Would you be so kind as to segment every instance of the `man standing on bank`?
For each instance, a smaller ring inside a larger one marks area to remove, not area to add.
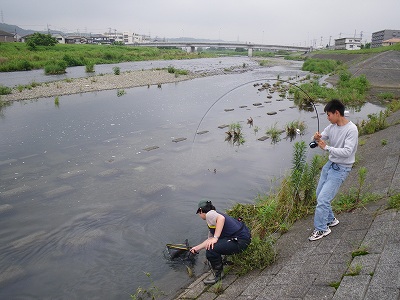
[[[331,202],[336,195],[341,185],[347,177],[355,160],[355,154],[357,150],[358,142],[358,130],[356,125],[347,119],[344,115],[345,107],[339,100],[334,99],[328,102],[324,109],[331,124],[326,127],[322,133],[316,132],[314,138],[320,148],[329,152],[329,159],[322,169],[318,185],[316,190],[317,202],[314,218],[314,225],[315,229],[309,238],[310,241],[315,241],[331,233],[330,227],[336,226],[340,221],[334,217],[331,205]],[[329,140],[329,145],[325,142]]]
[[[217,212],[211,201],[207,200],[203,200],[198,203],[198,208],[196,212],[200,217],[202,219],[206,221],[209,230],[207,239],[200,244],[195,246],[190,250],[192,253],[196,253],[200,250],[206,248],[206,256],[213,270],[213,275],[209,278],[202,281],[206,284],[214,284],[223,278],[223,266],[222,255],[229,255],[239,253],[245,250],[251,242],[251,236],[250,231],[244,223],[239,220],[222,213]]]

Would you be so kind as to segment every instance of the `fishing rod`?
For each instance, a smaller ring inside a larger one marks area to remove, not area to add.
[[[202,122],[208,113],[213,107],[213,106],[221,100],[225,96],[239,88],[251,83],[262,81],[276,81],[286,83],[298,89],[306,95],[310,104],[312,105],[316,113],[317,123],[317,130],[319,133],[320,129],[320,124],[318,112],[314,102],[311,97],[306,91],[296,84],[287,80],[274,78],[260,78],[260,79],[248,81],[233,88],[222,95],[210,106],[202,117],[197,127],[193,138],[192,145],[194,145],[196,137],[197,134]],[[314,140],[309,144],[310,148],[314,148],[318,146],[318,143]]]

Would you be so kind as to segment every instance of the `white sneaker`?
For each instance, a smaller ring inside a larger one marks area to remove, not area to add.
[[[328,223],[327,226],[329,227],[333,227],[339,224],[339,220],[335,218],[334,219],[334,220]]]
[[[329,227],[328,228],[326,231],[322,231],[314,230],[312,234],[308,239],[311,241],[314,241],[320,239],[325,236],[331,233],[331,231]]]

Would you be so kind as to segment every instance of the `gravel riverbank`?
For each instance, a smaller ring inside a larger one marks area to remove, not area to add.
[[[132,71],[124,72],[119,75],[111,74],[98,75],[90,77],[70,79],[40,84],[30,89],[24,89],[19,91],[17,87],[13,88],[11,94],[1,96],[1,100],[6,101],[12,101],[34,99],[45,97],[52,97],[89,92],[105,90],[130,88],[134,87],[156,85],[167,83],[177,82],[192,79],[198,77],[204,76],[204,74],[202,75],[190,73],[187,75],[180,75],[176,76],[174,73],[170,73],[166,70],[142,70],[140,71]]]
[[[282,58],[270,58],[266,59],[252,58],[258,64],[235,65],[228,67],[217,67],[211,70],[199,72],[189,72],[188,75],[177,75],[170,73],[165,69],[147,69],[122,72],[118,75],[110,73],[78,78],[72,78],[44,83],[39,83],[33,87],[21,89],[16,86],[12,89],[12,93],[7,95],[1,95],[0,100],[5,101],[13,101],[35,99],[46,97],[50,97],[106,90],[131,88],[135,87],[157,85],[183,81],[201,77],[216,75],[228,74],[245,72],[253,70],[255,66],[259,66],[258,62],[261,60],[265,68],[276,66],[290,65],[294,62],[285,60]]]

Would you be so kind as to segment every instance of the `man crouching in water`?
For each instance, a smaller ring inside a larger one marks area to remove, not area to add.
[[[214,284],[223,278],[223,268],[222,255],[229,255],[239,253],[245,250],[251,242],[251,236],[250,231],[244,223],[223,213],[218,213],[215,208],[209,200],[203,200],[199,202],[196,214],[206,221],[209,229],[208,238],[200,244],[191,248],[191,253],[196,253],[200,250],[206,248],[206,257],[211,265],[214,275],[202,281],[206,284]]]

